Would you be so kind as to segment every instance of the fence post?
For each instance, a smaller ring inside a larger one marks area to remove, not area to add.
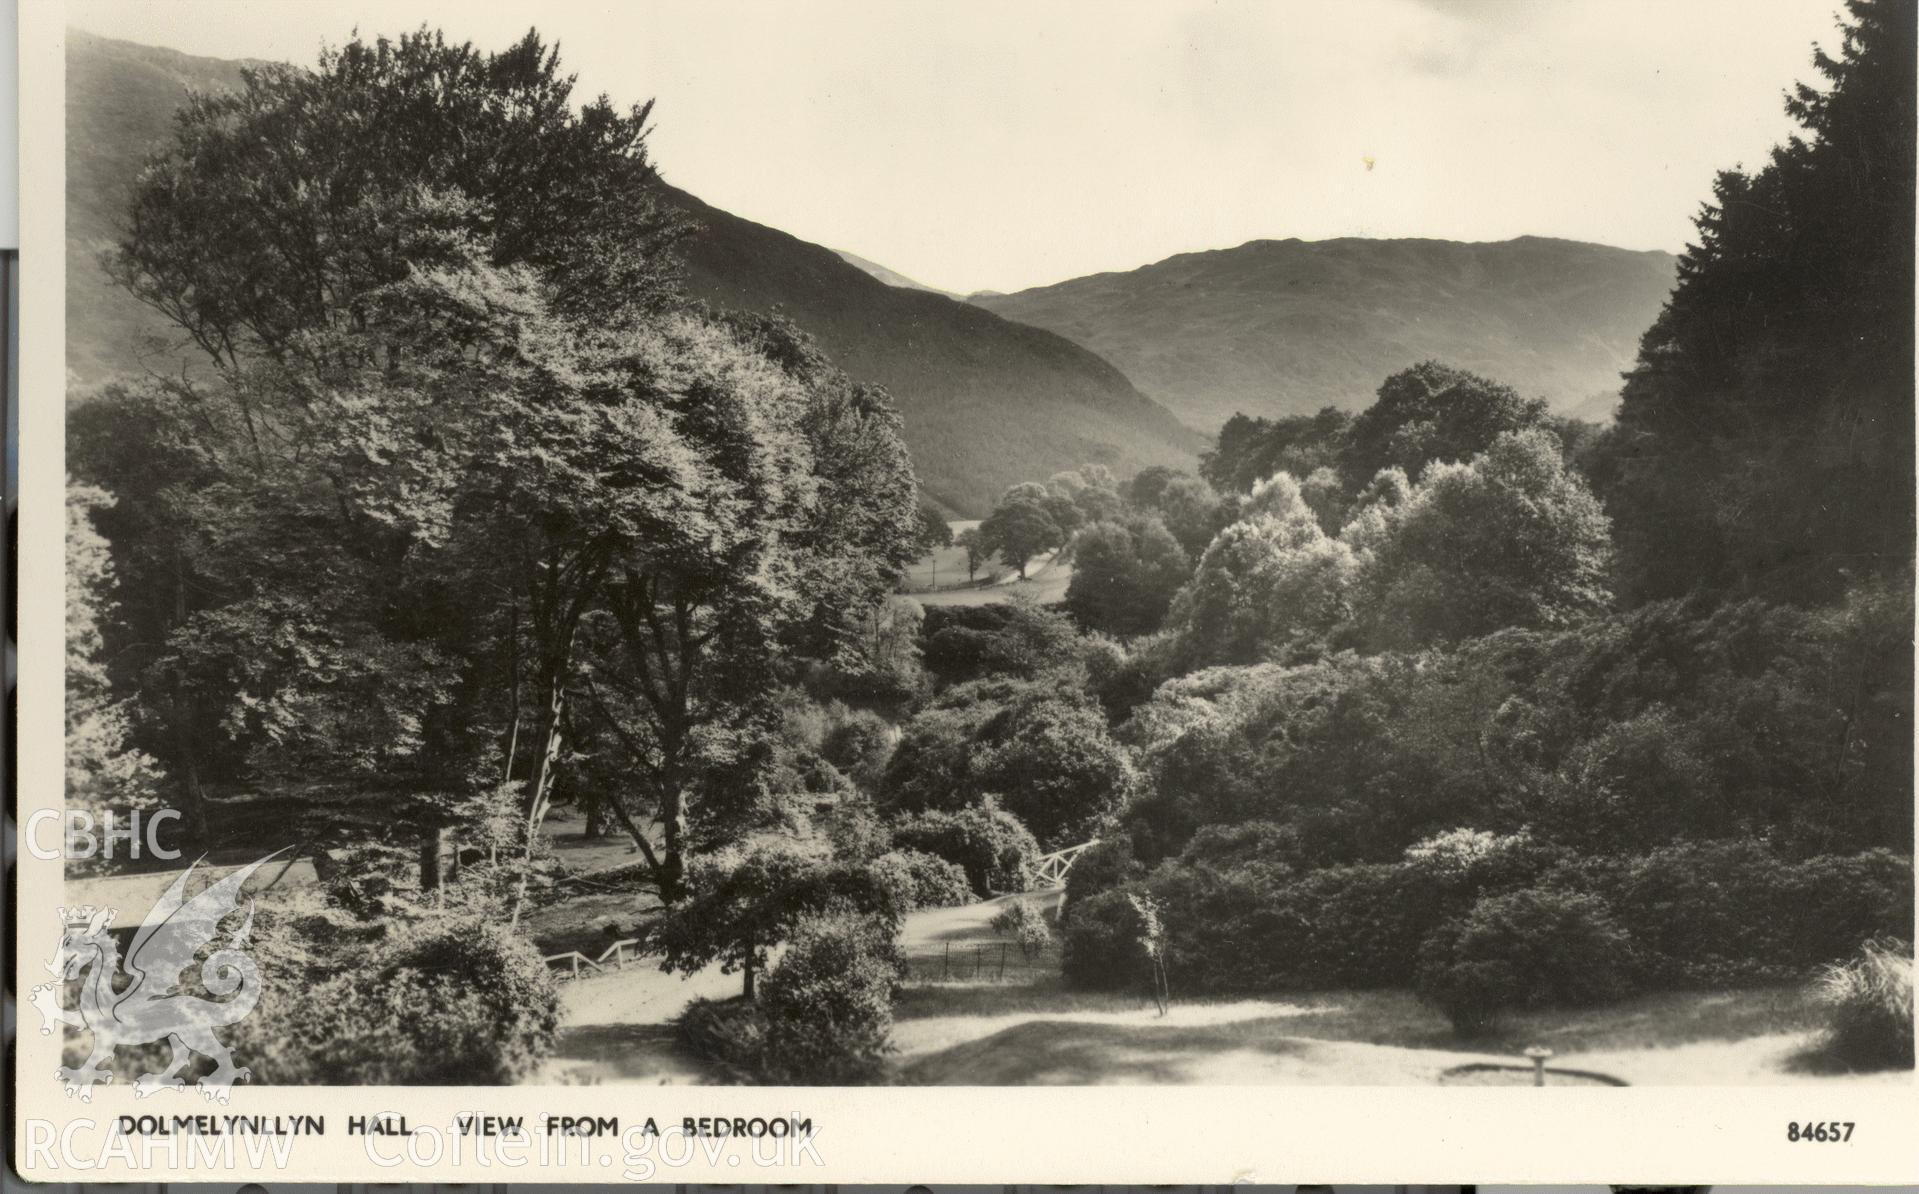
[[[950,977],[950,959],[951,941],[945,943],[942,961],[942,969],[941,980],[944,981]]]
[[[998,970],[996,981],[1004,981],[1007,949],[1008,942],[1001,941],[1000,946],[1000,954]]]

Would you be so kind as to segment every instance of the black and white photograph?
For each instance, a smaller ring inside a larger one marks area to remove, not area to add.
[[[1763,1136],[1843,1151],[1856,1126],[1839,1100],[1914,1089],[1914,0],[1596,2],[519,4],[71,0],[56,44],[64,197],[62,391],[25,394],[64,429],[57,455],[22,433],[23,470],[64,470],[64,576],[21,580],[62,595],[63,674],[23,677],[22,705],[63,711],[64,762],[20,789],[20,849],[51,868],[17,921],[21,1045],[50,1051],[15,1075],[21,1114],[111,1114],[123,1135],[226,1122],[278,1088],[381,1088],[384,1102],[270,1116],[280,1137],[418,1132],[405,1089],[564,1088],[587,1136],[683,1122],[662,1088],[898,1088],[901,1106],[940,1106],[925,1087],[1230,1088],[1255,1101],[1295,1088],[1589,1088],[1581,1108],[1650,1088],[1791,1088],[1802,1113]],[[803,1135],[808,1104],[777,1100],[711,1134]]]

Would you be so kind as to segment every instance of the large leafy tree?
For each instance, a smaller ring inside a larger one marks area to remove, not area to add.
[[[247,351],[298,355],[309,332],[361,318],[360,297],[426,267],[410,232],[421,220],[437,220],[475,239],[494,266],[527,265],[547,280],[556,309],[581,314],[672,302],[676,270],[664,248],[686,230],[684,220],[660,204],[647,149],[651,103],[622,112],[602,97],[578,105],[556,53],[532,32],[504,52],[488,54],[424,30],[395,39],[361,40],[323,53],[316,69],[277,65],[248,69],[238,91],[193,95],[177,116],[175,141],[149,163],[136,184],[126,237],[108,262],[130,292],[162,311],[214,359],[230,363]]]
[[[1065,540],[1067,532],[1056,517],[1061,511],[1057,506],[1069,510],[1075,509],[1070,501],[1062,500],[1049,503],[1045,494],[1034,496],[1015,489],[982,522],[978,529],[981,547],[1015,569],[1023,580],[1026,575],[1026,565],[1032,558],[1061,545]]]
[[[1236,511],[1236,497],[1222,498],[1207,481],[1188,473],[1167,470],[1158,475],[1141,474],[1134,482],[1133,503],[1140,513],[1157,515],[1185,552],[1189,559],[1196,560],[1219,530],[1232,519]]]
[[[582,662],[631,691],[618,724],[670,776],[691,757],[658,737],[750,741],[758,709],[710,700],[723,687],[755,692],[782,651],[845,652],[913,549],[916,485],[885,393],[849,383],[787,326],[685,308],[666,247],[683,228],[654,198],[644,107],[619,114],[601,99],[576,109],[554,55],[533,36],[494,56],[423,33],[327,53],[316,70],[273,68],[248,74],[241,92],[191,102],[172,146],[142,174],[113,271],[203,349],[208,369],[111,396],[100,418],[78,420],[76,459],[151,501],[123,524],[144,641],[143,702],[189,788],[208,754],[222,775],[274,771],[406,794],[519,790],[525,859],[530,859],[581,725]],[[644,795],[671,835],[682,821],[656,782]],[[719,747],[714,765],[750,769],[762,751]],[[679,842],[662,861],[662,887],[676,886]]]
[[[818,509],[819,488],[801,421],[808,409],[805,392],[777,364],[709,325],[679,318],[635,342],[634,377],[646,379],[648,413],[678,435],[688,472],[663,489],[662,519],[619,541],[609,558],[599,604],[591,609],[586,638],[592,664],[583,676],[601,721],[637,769],[638,784],[611,805],[653,867],[663,895],[677,899],[684,873],[691,808],[709,784],[739,785],[756,759],[769,724],[767,673],[781,653],[781,636],[809,612],[805,562],[793,551]],[[656,849],[648,821],[658,823],[662,844]]]
[[[1134,773],[1126,752],[1111,736],[1104,716],[1071,679],[1056,677],[1033,680],[986,680],[952,688],[909,722],[883,776],[883,795],[887,808],[898,813],[952,812],[995,803],[1016,817],[1043,843],[1054,849],[1083,841],[1121,808],[1133,787]]]
[[[1399,497],[1400,476],[1388,470],[1377,482],[1386,497],[1368,511],[1383,517],[1383,526],[1359,534],[1363,521],[1346,537],[1363,546],[1358,613],[1370,639],[1381,646],[1420,646],[1478,636],[1509,627],[1564,627],[1604,611],[1611,604],[1610,573],[1612,554],[1608,518],[1588,487],[1564,464],[1557,439],[1538,429],[1505,434],[1467,464],[1434,464],[1407,496]]]
[[[1487,449],[1500,434],[1542,425],[1548,420],[1544,400],[1523,398],[1510,387],[1434,361],[1423,362],[1388,377],[1380,386],[1374,403],[1352,419],[1337,457],[1349,488],[1358,489],[1383,469],[1399,468],[1416,480],[1430,462],[1462,462]]]
[[[238,91],[194,97],[178,116],[175,138],[141,172],[109,271],[204,351],[204,368],[123,395],[78,427],[78,459],[142,501],[123,521],[134,640],[146,654],[143,688],[156,743],[196,807],[199,778],[277,760],[308,775],[358,772],[429,784],[474,774],[478,724],[454,690],[479,678],[466,637],[484,633],[511,643],[499,668],[548,712],[504,733],[498,774],[511,779],[519,740],[540,740],[531,804],[537,808],[556,753],[555,681],[607,550],[568,512],[521,501],[535,474],[504,481],[501,434],[518,425],[508,458],[540,462],[570,430],[548,419],[582,349],[555,321],[586,317],[614,327],[669,301],[675,272],[665,247],[683,228],[653,197],[644,107],[622,114],[601,99],[575,110],[570,81],[535,35],[493,56],[425,32],[328,51],[315,70],[275,66],[247,72]],[[483,584],[432,574],[452,544],[511,540],[515,551],[490,553]],[[470,524],[504,512],[519,532],[477,534]],[[395,775],[400,758],[433,774]]]
[[[1646,334],[1623,392],[1617,427],[1595,465],[1605,497],[1619,523],[1626,590],[1642,600],[1701,588],[1736,588],[1800,599],[1824,599],[1865,573],[1895,573],[1910,564],[1913,546],[1914,43],[1919,24],[1910,0],[1849,0],[1839,49],[1813,55],[1822,85],[1799,85],[1786,94],[1786,109],[1803,127],[1756,172],[1723,171],[1696,222],[1699,240],[1681,257],[1678,283],[1662,315]]]
[[[1319,469],[1336,465],[1353,417],[1334,407],[1325,407],[1313,415],[1282,416],[1276,419],[1256,418],[1238,412],[1222,425],[1213,449],[1201,454],[1200,474],[1221,492],[1245,494],[1261,481],[1281,471],[1304,478]],[[1142,493],[1135,500],[1147,500]]]
[[[1127,637],[1155,632],[1163,621],[1173,595],[1189,576],[1192,568],[1184,550],[1156,516],[1124,522],[1098,521],[1082,529],[1074,538],[1074,571],[1066,593],[1066,605],[1083,626]]]
[[[1349,594],[1358,562],[1342,541],[1326,536],[1291,475],[1280,473],[1257,486],[1246,500],[1242,517],[1219,533],[1204,552],[1190,581],[1174,597],[1166,624],[1173,633],[1176,659],[1186,668],[1249,663],[1317,654],[1349,614]]]
[[[807,918],[828,910],[844,909],[875,916],[890,936],[896,930],[907,908],[901,893],[873,868],[863,863],[828,862],[787,847],[761,846],[743,853],[704,860],[689,874],[689,896],[649,929],[648,944],[660,957],[662,970],[693,974],[717,962],[723,973],[742,973],[744,996],[755,997],[756,977],[766,971],[774,949],[782,945]]]

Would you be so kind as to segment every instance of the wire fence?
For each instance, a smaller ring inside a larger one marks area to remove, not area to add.
[[[933,940],[913,941],[904,948],[908,985],[967,984],[1002,984],[1029,985],[1059,976],[1062,954],[1056,892],[1028,893],[1022,900],[1041,909],[1051,934],[1041,943],[1029,939],[1024,947],[1015,933],[997,931],[988,923],[969,924]]]
[[[1060,951],[1057,942],[1029,955],[1010,939],[952,941],[941,943],[935,947],[919,947],[907,952],[908,983],[916,984],[962,983],[1007,983],[1024,985],[1059,974]]]

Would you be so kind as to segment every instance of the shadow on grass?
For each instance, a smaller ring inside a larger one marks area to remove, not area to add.
[[[1153,1007],[1150,997],[1098,992],[1068,991],[1055,974],[1027,984],[982,982],[908,986],[899,996],[894,1009],[895,1019],[903,1021],[953,1016],[990,1017],[1021,1014],[1056,1015],[1090,1012],[1135,1012]]]
[[[1294,1019],[1296,1035],[1416,1048],[1514,1054],[1539,1044],[1563,1054],[1660,1048],[1709,1041],[1730,1041],[1809,1030],[1818,1024],[1818,1009],[1804,988],[1762,988],[1719,992],[1686,991],[1651,994],[1597,1007],[1543,1009],[1505,1014],[1490,1032],[1462,1038],[1444,1017],[1405,991],[1368,991],[1304,997],[1298,1002],[1325,1005]]]
[[[1820,1033],[1806,1047],[1791,1054],[1784,1062],[1784,1067],[1788,1072],[1821,1076],[1836,1076],[1911,1071],[1915,1068],[1910,1061],[1872,1061],[1846,1057],[1833,1043],[1826,1034]]]
[[[1263,1056],[1303,1057],[1314,1048],[1312,1043],[1272,1035],[1276,1020],[1197,1026],[1114,1025],[1064,1021],[1032,1021],[922,1058],[905,1067],[900,1078],[906,1084],[1024,1085],[1177,1084],[1191,1081],[1193,1071],[1211,1057],[1255,1047]]]
[[[553,1059],[563,1064],[579,1063],[597,1078],[607,1080],[643,1079],[718,1082],[726,1080],[713,1066],[681,1044],[675,1029],[668,1025],[644,1024],[602,1024],[563,1029]]]
[[[1532,1045],[1545,1045],[1560,1054],[1667,1047],[1705,1041],[1735,1041],[1760,1036],[1813,1030],[1819,1023],[1818,1007],[1804,988],[1765,988],[1722,992],[1672,992],[1648,995],[1601,1007],[1549,1009],[1509,1014],[1489,1033],[1468,1038],[1456,1034],[1447,1019],[1406,990],[1376,990],[1291,993],[1267,1000],[1288,1014],[1239,1020],[1242,1031],[1257,1023],[1282,1024],[1289,1037],[1446,1051],[1516,1055]],[[1145,996],[1067,990],[1054,976],[1029,985],[964,985],[911,987],[900,996],[895,1015],[901,1022],[939,1017],[1064,1016],[1076,1014],[1137,1012],[1152,1006]],[[1176,1008],[1240,1002],[1233,997],[1182,999],[1175,996]],[[1128,1033],[1145,1030],[1128,1027],[1115,1030]]]

